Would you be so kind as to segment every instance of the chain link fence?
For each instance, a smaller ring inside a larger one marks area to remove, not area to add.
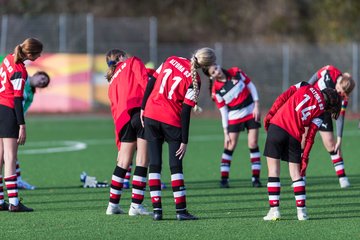
[[[155,18],[99,18],[87,13],[87,15],[56,15],[26,16],[4,15],[0,17],[0,55],[4,55],[13,51],[14,47],[27,37],[38,37],[44,44],[44,52],[57,53],[83,53],[91,56],[104,55],[109,49],[119,48],[139,57],[145,62],[151,61],[158,65],[169,56],[176,55],[190,58],[196,49],[207,46],[216,49],[219,64],[226,68],[237,66],[244,70],[254,83],[259,93],[262,110],[268,109],[279,94],[292,84],[302,81],[307,81],[320,67],[330,64],[337,66],[340,70],[351,73],[357,83],[359,63],[358,43],[346,44],[325,44],[321,45],[297,43],[229,43],[225,42],[211,43],[159,43],[157,39],[157,22]],[[209,96],[208,81],[201,72],[202,84],[200,99],[200,105],[207,110],[214,110],[215,108]],[[349,110],[355,113],[359,113],[358,83],[349,103]],[[93,83],[103,82],[98,80],[92,80]],[[94,108],[98,106],[93,98]]]

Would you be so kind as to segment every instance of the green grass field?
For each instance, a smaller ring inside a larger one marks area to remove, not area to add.
[[[188,221],[180,222],[175,219],[175,207],[169,182],[170,178],[167,156],[167,145],[164,145],[164,159],[162,179],[169,186],[163,193],[163,207],[165,221],[155,222],[149,217],[130,217],[126,215],[105,216],[109,193],[109,189],[83,189],[78,175],[84,171],[100,180],[110,180],[117,154],[113,135],[113,124],[110,117],[72,116],[63,116],[27,116],[27,144],[21,148],[19,157],[21,165],[23,179],[38,187],[33,191],[20,190],[19,196],[23,198],[24,204],[35,209],[34,213],[16,213],[0,212],[0,239],[291,239],[360,239],[360,149],[359,145],[360,131],[357,127],[357,121],[348,121],[345,127],[343,148],[346,170],[352,185],[349,189],[340,189],[338,181],[328,155],[318,137],[312,151],[307,181],[307,204],[310,220],[301,222],[297,220],[295,202],[287,166],[282,162],[281,222],[266,222],[261,219],[268,211],[267,187],[256,189],[251,187],[251,175],[246,134],[242,134],[234,156],[230,176],[231,189],[219,189],[219,167],[223,144],[221,124],[219,119],[192,119],[190,142],[184,162],[184,173],[187,190],[188,210],[199,217],[200,221]],[[120,204],[127,212],[131,199],[131,190],[124,190]],[[267,177],[266,159],[262,157],[262,183],[266,187]],[[79,147],[86,145],[86,149],[75,151],[66,151],[65,145],[73,146],[76,142]],[[263,151],[265,134],[262,128],[260,136],[260,150]],[[148,192],[145,198],[145,205],[152,209]]]

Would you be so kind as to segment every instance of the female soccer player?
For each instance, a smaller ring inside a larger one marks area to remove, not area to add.
[[[42,71],[38,71],[32,76],[27,79],[25,84],[23,97],[24,96],[23,104],[24,110],[24,114],[26,114],[33,101],[36,92],[36,88],[45,88],[49,85],[50,81],[50,77],[49,76],[46,72]],[[17,185],[19,189],[34,190],[36,187],[23,180],[21,176],[21,172],[19,160],[16,161],[17,184]]]
[[[337,175],[339,179],[339,183],[341,188],[346,188],[350,186],[350,183],[345,173],[344,162],[341,151],[341,147],[343,131],[345,116],[345,111],[348,103],[348,99],[350,94],[355,87],[355,83],[350,74],[348,73],[341,73],[341,71],[335,67],[331,65],[327,65],[318,70],[312,77],[308,82],[316,88],[321,90],[327,87],[334,89],[342,96],[342,109],[339,117],[336,121],[337,136],[337,140],[335,141],[333,130],[333,125],[332,120],[330,114],[325,113],[323,123],[319,129],[320,133],[324,146],[329,153]]]
[[[171,182],[176,208],[176,218],[179,220],[197,220],[196,216],[192,215],[187,211],[186,204],[186,197],[182,162],[186,152],[188,141],[190,119],[191,107],[197,108],[197,103],[200,86],[200,78],[196,69],[209,66],[214,64],[217,59],[213,50],[209,48],[202,48],[197,50],[190,60],[182,57],[172,56],[166,59],[153,75],[147,86],[142,106],[142,112],[141,116],[144,116],[145,134],[148,145],[150,162],[149,169],[149,180],[150,192],[154,213],[153,220],[162,220],[161,185],[162,151],[162,146],[165,140],[169,146],[169,162],[171,174]]]
[[[0,68],[0,174],[4,164],[4,179],[7,190],[9,201],[9,205],[4,201],[3,194],[0,194],[0,209],[12,212],[28,212],[34,209],[27,207],[20,202],[18,197],[18,193],[16,169],[16,165],[18,146],[25,144],[26,138],[26,131],[23,107],[23,92],[27,76],[27,72],[24,63],[25,60],[35,61],[40,56],[43,49],[43,44],[38,40],[34,38],[27,38],[23,43],[16,46],[13,54],[10,54],[4,59]],[[2,176],[0,175],[0,191],[3,191],[2,180]]]
[[[267,137],[265,145],[264,154],[267,158],[268,172],[268,184],[267,184],[270,209],[264,220],[276,220],[280,219],[279,203],[280,203],[280,159],[288,162],[289,169],[296,202],[298,220],[308,220],[305,202],[306,198],[305,183],[302,176],[306,169],[310,151],[312,147],[316,133],[323,120],[324,111],[331,113],[334,119],[338,117],[341,107],[341,97],[334,89],[326,88],[322,91],[304,82],[302,82],[290,88],[276,99],[273,105],[264,119],[264,125],[267,132]],[[303,154],[301,156],[301,139],[305,131],[305,127],[308,127],[305,142],[305,146]]]
[[[106,77],[109,83],[108,95],[111,103],[111,108],[112,116],[114,121],[116,141],[118,149],[117,164],[113,172],[110,190],[110,198],[106,213],[108,215],[125,213],[119,206],[124,181],[126,173],[136,151],[136,166],[132,183],[132,202],[128,213],[130,216],[141,215],[151,215],[142,205],[146,185],[148,161],[147,152],[147,144],[144,138],[144,130],[140,121],[140,109],[144,94],[145,88],[149,78],[145,67],[142,61],[136,57],[127,57],[125,52],[117,49],[112,49],[106,55],[106,61],[109,67]]]
[[[211,95],[217,106],[221,114],[222,124],[224,131],[224,150],[222,154],[221,165],[220,169],[221,175],[220,187],[225,188],[229,188],[229,175],[232,158],[233,153],[237,145],[238,139],[241,131],[247,129],[248,135],[248,145],[250,152],[250,158],[252,173],[252,185],[255,187],[261,187],[260,176],[261,164],[258,143],[258,136],[260,125],[259,97],[255,86],[250,79],[242,70],[237,67],[233,67],[227,70],[223,69],[218,65],[212,65],[203,72],[210,77],[210,87]],[[214,84],[212,86],[212,80],[214,80]]]

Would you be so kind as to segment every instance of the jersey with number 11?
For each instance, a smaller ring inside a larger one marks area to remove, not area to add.
[[[144,116],[176,127],[181,127],[181,121],[180,116],[182,108],[182,104],[184,103],[191,106],[195,106],[195,94],[192,83],[190,60],[180,57],[172,56],[167,59],[157,70],[153,75],[156,80],[155,84],[146,104]],[[200,78],[197,73],[197,78],[199,89],[200,87]]]

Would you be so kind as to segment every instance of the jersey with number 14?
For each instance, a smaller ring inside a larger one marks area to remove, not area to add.
[[[195,106],[195,94],[192,83],[192,79],[190,69],[191,69],[190,60],[180,57],[172,56],[167,59],[156,71],[153,75],[156,80],[154,87],[147,101],[144,114],[145,117],[153,119],[176,127],[181,127],[181,118],[182,104],[184,103],[193,107]],[[200,90],[200,77],[197,75],[198,84]]]
[[[302,136],[305,131],[305,127],[310,126],[311,122],[319,128],[323,120],[322,115],[324,113],[325,101],[321,91],[317,89],[310,85],[308,85],[299,88],[284,104],[276,113],[272,119],[271,119],[270,123],[278,126],[285,130],[292,136],[300,142],[301,142]]]

